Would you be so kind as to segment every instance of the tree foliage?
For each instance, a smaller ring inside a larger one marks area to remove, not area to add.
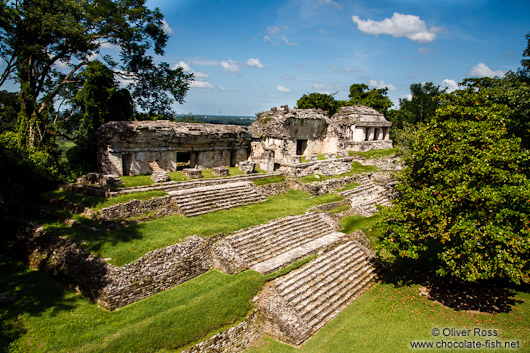
[[[350,92],[349,97],[350,99],[347,103],[347,105],[364,105],[372,108],[384,115],[386,115],[389,109],[393,104],[391,100],[387,97],[388,88],[376,89],[378,88],[368,89],[368,85],[362,84],[352,84],[350,87]]]
[[[162,55],[168,38],[163,29],[163,16],[157,9],[151,10],[145,6],[145,0],[18,0],[0,2],[0,56],[5,63],[0,79],[0,87],[8,80],[16,80],[20,86],[19,99],[21,106],[18,124],[19,139],[23,146],[44,148],[53,144],[53,137],[58,131],[58,115],[52,116],[56,102],[72,98],[72,92],[80,85],[79,73],[96,54],[103,57],[107,65],[113,69],[114,74],[130,80],[130,88],[138,106],[142,109],[160,114],[168,114],[171,110],[170,105],[173,101],[182,102],[192,76],[184,73],[181,67],[171,69],[167,63],[156,63],[153,55]],[[119,61],[101,51],[110,46],[120,50]]]
[[[330,118],[336,112],[339,107],[340,103],[336,101],[333,95],[320,93],[311,93],[307,95],[305,93],[297,102],[297,108],[302,109],[321,109],[328,112]]]
[[[515,83],[506,79],[468,83],[467,89],[441,95],[441,106],[434,117],[418,133],[419,138],[413,139],[412,152],[404,157],[405,167],[400,173],[397,188],[399,195],[391,209],[382,209],[385,219],[382,241],[383,246],[398,256],[416,259],[426,255],[435,256],[438,261],[435,270],[440,276],[448,275],[470,281],[494,278],[505,278],[517,283],[530,281],[530,153],[522,138],[528,132],[522,124],[530,106],[528,98],[529,87],[523,83]]]
[[[118,83],[115,79],[112,71],[100,61],[96,60],[89,63],[79,76],[84,81],[83,85],[72,100],[75,109],[72,113],[73,123],[69,124],[75,129],[74,134],[76,146],[67,152],[68,160],[72,169],[79,169],[80,173],[86,173],[97,169],[97,129],[103,124],[110,121],[118,121],[131,120],[133,115],[132,99],[127,89],[120,89]]]

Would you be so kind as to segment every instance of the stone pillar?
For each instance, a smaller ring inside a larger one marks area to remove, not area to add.
[[[370,127],[369,129],[368,127],[368,141],[373,141],[374,139],[374,128]]]

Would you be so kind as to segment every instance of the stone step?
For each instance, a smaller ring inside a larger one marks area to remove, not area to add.
[[[212,212],[220,210],[228,209],[237,207],[244,206],[260,202],[262,201],[254,200],[245,200],[247,201],[236,202],[238,203],[233,203],[227,202],[229,203],[218,204],[214,206],[209,206],[193,209],[188,210],[190,211],[185,212],[185,215],[189,217]]]
[[[315,311],[316,315],[305,317],[309,326],[313,328],[313,332],[319,329],[334,318],[341,311],[350,304],[364,292],[369,284],[373,282],[375,275],[374,271],[367,271],[363,276],[358,278],[361,282],[357,282],[356,285],[345,287],[336,297],[337,299],[330,298],[326,299],[328,304],[319,311]]]
[[[207,205],[215,205],[219,203],[237,202],[241,200],[248,200],[250,195],[244,193],[240,193],[234,194],[229,193],[225,194],[220,194],[213,197],[209,197],[200,196],[197,200],[190,202],[185,202],[175,201],[181,210],[193,209],[197,209]],[[266,200],[262,197],[256,197],[256,202],[262,202]]]
[[[280,240],[284,239],[285,237],[296,236],[297,233],[305,232],[313,228],[328,227],[330,232],[334,230],[327,224],[318,218],[304,223],[304,220],[299,220],[293,223],[291,223],[282,227],[277,227],[269,232],[265,232],[254,238],[247,238],[245,242],[239,244],[238,248],[242,251],[247,252],[252,248],[257,246],[263,243],[269,243],[271,239]]]
[[[336,260],[326,265],[326,268],[316,274],[309,279],[305,279],[301,281],[302,283],[297,284],[282,296],[294,306],[296,306],[305,301],[314,293],[319,293],[319,290],[324,288],[343,276],[346,272],[347,275],[351,269],[359,266],[364,260],[363,254],[360,250],[355,253],[348,252],[352,257],[346,265],[341,265],[340,262],[345,261],[345,258],[341,258],[340,260]]]
[[[303,314],[314,309],[323,303],[322,298],[326,298],[332,296],[346,286],[355,281],[360,274],[364,273],[366,266],[366,261],[363,262],[361,258],[357,258],[356,261],[340,270],[334,275],[313,287],[306,288],[306,290],[294,300],[289,303]]]
[[[250,185],[245,183],[246,184],[240,184],[239,183],[231,187],[222,186],[224,187],[218,188],[216,186],[210,187],[192,189],[188,189],[177,192],[171,192],[170,194],[176,200],[183,203],[188,203],[196,201],[199,197],[208,198],[217,197],[221,195],[232,194],[237,194],[243,192],[250,192],[262,195]],[[232,185],[231,183],[226,185]]]
[[[312,261],[310,269],[307,269],[307,267],[300,269],[285,276],[282,280],[276,287],[279,292],[283,295],[287,294],[293,289],[299,288],[294,284],[299,283],[300,287],[304,283],[303,279],[307,276],[317,276],[319,270],[324,269],[329,265],[333,263],[335,254],[342,251],[349,243],[343,243],[331,250],[326,253],[326,256],[322,256]]]
[[[277,256],[258,263],[250,267],[253,270],[263,274],[267,274],[278,270],[288,265],[304,258],[340,240],[347,236],[343,233],[337,232],[332,232],[334,233],[327,234],[321,237],[305,243],[298,246]]]
[[[369,183],[365,184],[362,184],[352,189],[346,190],[338,193],[342,196],[345,197],[349,197],[349,196],[361,194],[372,189],[374,186],[373,184]]]
[[[269,234],[282,229],[287,229],[298,223],[303,222],[309,223],[318,220],[320,217],[318,213],[313,213],[313,214],[298,216],[291,216],[274,220],[264,225],[257,226],[233,233],[227,239],[233,247],[242,248],[246,248],[246,244],[251,244],[255,241],[257,241],[262,238],[266,238]]]
[[[302,233],[297,234],[297,236],[284,241],[284,238],[270,243],[265,247],[260,248],[256,251],[249,253],[245,253],[244,255],[249,261],[252,266],[255,263],[264,261],[272,257],[277,256],[292,248],[297,246],[299,244],[304,244],[331,232],[333,231],[327,227],[311,228]]]

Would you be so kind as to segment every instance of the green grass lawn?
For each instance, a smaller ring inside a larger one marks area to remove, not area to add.
[[[279,176],[275,176],[262,179],[253,180],[253,183],[257,186],[284,182],[286,179],[287,178],[283,175],[277,175]]]
[[[530,352],[530,293],[512,290],[512,297],[516,304],[510,313],[490,314],[456,311],[419,295],[419,285],[401,286],[383,282],[375,285],[298,349],[278,342],[267,337],[258,342],[256,347],[248,348],[245,353],[288,353],[331,352],[337,353],[366,352],[409,352],[420,351],[424,352],[430,350],[411,350],[409,342],[416,340],[439,341],[444,338],[447,342],[453,338],[440,336],[436,339],[430,334],[433,328],[447,328],[470,329],[477,327],[501,330],[501,337],[491,337],[500,341],[519,340],[523,348],[517,352]],[[485,351],[489,352],[495,350],[433,350],[443,352],[476,352]],[[477,339],[483,342],[488,338],[476,337],[469,337],[467,339]],[[499,350],[498,352],[515,351],[513,350]],[[466,339],[461,337],[457,340]]]
[[[316,197],[300,191],[292,190],[284,194],[275,196],[261,203],[219,211],[188,218],[178,215],[161,218],[152,221],[101,233],[87,233],[56,223],[52,224],[48,228],[52,233],[58,236],[66,236],[78,242],[83,242],[85,247],[96,254],[104,258],[111,258],[110,263],[120,266],[136,260],[148,251],[162,248],[180,241],[187,236],[197,234],[204,237],[208,237],[222,232],[226,234],[243,228],[265,223],[276,218],[305,213],[310,208],[319,204],[339,201],[343,198],[336,194],[328,194]]]
[[[150,185],[154,184],[154,182],[151,178],[151,175],[139,175],[137,176],[124,176],[120,177],[123,183],[122,187],[132,187]],[[183,181],[190,180],[184,176],[182,171],[178,171],[176,172],[170,172],[168,173],[172,181]],[[229,175],[232,176],[239,175],[243,175],[244,173],[240,171],[238,167],[229,167]],[[202,172],[203,178],[217,178],[218,176],[213,175],[211,169],[203,169]],[[256,167],[256,173],[263,173],[263,171]]]
[[[355,156],[362,157],[368,159],[377,159],[382,158],[389,157],[393,155],[397,152],[397,148],[394,148],[390,149],[385,149],[377,150],[377,149],[364,152],[349,151],[349,156]]]
[[[251,300],[263,285],[266,277],[254,271],[246,271],[237,275],[226,275],[216,271],[211,271],[171,289],[112,312],[103,309],[37,271],[31,271],[0,256],[0,293],[8,292],[19,297],[15,303],[0,307],[0,351],[25,352],[153,352],[174,350],[199,341],[245,318],[252,308]]]
[[[318,177],[314,175],[309,175],[304,177],[298,178],[301,182],[308,183],[318,181],[324,181],[330,179],[340,178],[357,174],[368,172],[373,172],[378,170],[379,168],[375,166],[368,165],[366,166],[361,164],[360,162],[354,161],[350,170],[350,172],[338,175],[332,176],[318,175]]]

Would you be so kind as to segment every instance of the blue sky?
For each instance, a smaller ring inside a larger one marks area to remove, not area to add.
[[[409,94],[409,84],[432,80],[436,85],[452,87],[466,77],[495,76],[519,68],[526,42],[525,35],[530,32],[530,1],[443,0],[357,1],[323,0],[262,1],[246,0],[147,0],[148,7],[159,7],[166,19],[170,36],[164,60],[195,73],[195,81],[186,98],[186,104],[174,106],[179,113],[239,115],[250,115],[277,106],[288,104],[291,108],[303,94],[314,92],[336,93],[336,99],[346,99],[352,83],[364,83],[372,87],[389,87],[389,98],[396,102]]]

